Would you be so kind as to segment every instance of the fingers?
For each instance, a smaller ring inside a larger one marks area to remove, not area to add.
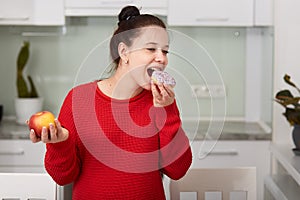
[[[155,85],[152,81],[151,86],[151,88],[153,97],[157,99],[158,98],[160,97],[160,92],[159,92],[157,87],[158,87],[156,83]]]
[[[49,124],[50,138],[49,139],[53,141],[57,141],[58,140],[57,129],[56,129],[54,124],[52,123]]]
[[[152,83],[151,87],[153,96],[154,105],[158,107],[165,106],[169,105],[173,103],[175,98],[175,94],[173,89],[171,86],[164,84],[156,84]]]
[[[168,94],[168,96],[173,97],[175,97],[175,95],[173,87],[169,85],[165,84],[163,85],[165,90]]]
[[[55,120],[55,124],[58,130],[62,128],[61,124],[60,123],[56,118]]]
[[[36,143],[42,140],[40,139],[42,138],[37,137],[33,129],[31,129],[30,132],[29,136],[31,141],[34,143]]]
[[[50,136],[46,127],[43,127],[42,129],[41,136],[41,140],[42,142],[47,143],[50,141]]]
[[[35,143],[41,141],[45,143],[54,143],[63,141],[67,139],[69,134],[67,130],[63,128],[62,127],[60,123],[56,118],[54,122],[49,124],[49,129],[45,127],[42,128],[41,137],[38,137],[32,129],[30,132],[30,138],[33,143]]]

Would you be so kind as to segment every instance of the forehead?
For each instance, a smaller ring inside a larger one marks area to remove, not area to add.
[[[139,33],[137,38],[134,39],[132,46],[138,47],[141,46],[141,47],[146,45],[149,44],[155,44],[159,46],[160,47],[164,47],[169,46],[169,38],[166,29],[156,26],[151,26],[149,27],[144,27],[139,29],[138,32]]]

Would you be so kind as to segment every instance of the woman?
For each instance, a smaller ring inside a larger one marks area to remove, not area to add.
[[[58,184],[63,185],[73,183],[73,199],[77,200],[90,199],[130,199],[161,200],[165,199],[161,175],[164,174],[173,179],[178,179],[182,177],[191,165],[192,155],[188,140],[182,128],[179,114],[176,104],[173,88],[169,85],[151,82],[151,71],[156,70],[164,70],[168,63],[167,55],[169,46],[168,35],[164,23],[158,18],[152,15],[141,15],[135,6],[127,6],[120,11],[118,27],[110,40],[110,52],[115,64],[112,74],[109,78],[77,86],[70,91],[65,99],[60,111],[58,119],[55,123],[50,125],[50,134],[44,127],[39,139],[31,129],[30,136],[32,142],[42,142],[47,143],[47,151],[45,157],[45,167],[47,171]]]

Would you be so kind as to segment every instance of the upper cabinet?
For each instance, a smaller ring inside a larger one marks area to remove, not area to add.
[[[267,25],[271,25],[272,21],[272,0],[184,0],[186,1],[169,0],[168,7],[168,24],[176,26],[246,26]]]
[[[144,13],[150,13],[165,16],[167,15],[168,5],[168,0],[136,0],[137,5],[138,5],[142,8],[141,12]]]
[[[122,8],[127,5],[134,5],[141,8],[141,13],[149,13],[161,15],[167,15],[167,0],[151,0],[153,1],[147,0],[65,0],[65,15],[68,16],[117,16]]]
[[[273,24],[273,14],[274,6],[273,4],[274,0],[255,0],[255,7],[254,25],[257,26],[272,26]]]
[[[176,0],[42,0],[0,0],[0,25],[29,25],[52,26],[65,25],[65,16],[117,16],[122,8],[127,5],[134,5],[141,8],[141,13],[147,13],[164,16],[167,16],[168,24],[175,26],[271,26],[273,23],[273,0],[186,0],[182,1]]]
[[[61,0],[45,0],[41,1],[35,0],[0,0],[0,25],[30,25],[53,26],[64,25],[65,21],[64,12],[64,2]]]

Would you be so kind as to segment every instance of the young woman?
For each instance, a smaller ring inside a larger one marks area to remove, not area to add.
[[[152,15],[141,14],[135,6],[127,6],[120,11],[118,27],[110,40],[110,52],[115,65],[109,78],[77,86],[68,93],[61,108],[58,118],[55,123],[50,125],[50,134],[44,127],[39,139],[31,129],[30,136],[32,142],[42,142],[47,143],[47,151],[45,157],[45,167],[47,171],[58,184],[63,185],[73,183],[73,200],[80,200],[119,199],[160,200],[165,199],[161,175],[164,174],[173,179],[179,179],[184,176],[191,164],[192,156],[189,141],[181,127],[180,115],[177,108],[173,89],[170,85],[151,82],[151,73],[155,70],[164,70],[168,63],[167,55],[169,46],[169,41],[165,24],[158,18]]]

